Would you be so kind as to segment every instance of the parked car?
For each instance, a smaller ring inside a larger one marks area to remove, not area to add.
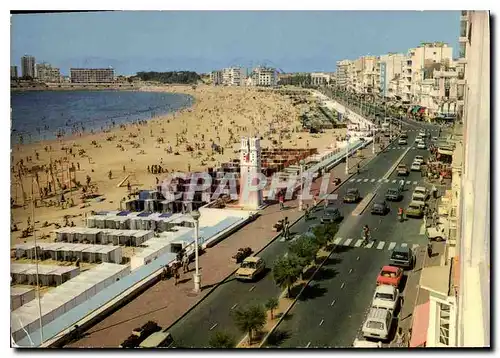
[[[262,258],[255,256],[245,258],[240,267],[236,272],[235,277],[239,280],[245,280],[252,281],[258,277],[265,269],[265,263]]]
[[[406,131],[402,131],[401,134],[401,136],[400,137],[404,139],[407,139],[408,137],[407,133]]]
[[[396,188],[389,188],[386,193],[385,195],[385,199],[389,201],[397,201],[401,200],[403,196],[402,193],[401,189],[398,187]]]
[[[424,159],[423,156],[419,155],[418,155],[416,156],[415,157],[413,163],[418,163],[422,165],[424,163]]]
[[[429,194],[428,190],[424,187],[422,186],[417,186],[414,190],[414,194],[418,194],[422,196],[424,200],[424,201],[428,198]]]
[[[400,246],[394,248],[391,254],[390,259],[390,265],[393,266],[400,267],[404,269],[412,269],[415,263],[415,257],[413,251],[407,246],[404,247]]]
[[[412,170],[410,171],[421,171],[421,164],[417,162],[413,162],[410,169]]]
[[[360,196],[359,190],[354,188],[350,188],[352,189],[348,189],[346,194],[343,199],[344,202],[347,203],[355,203],[359,201],[361,197]]]
[[[418,149],[426,149],[426,144],[422,141],[418,143],[417,146]]]
[[[364,337],[368,338],[372,338],[380,340],[388,340],[393,320],[393,315],[391,311],[387,309],[381,308],[372,307],[369,311],[368,315],[363,325],[362,329],[362,333]]]
[[[385,201],[380,201],[375,203],[374,203],[371,210],[371,213],[377,215],[384,215],[388,213],[390,209]]]
[[[407,145],[407,140],[403,138],[400,138],[398,141],[398,145]]]
[[[380,285],[377,286],[372,300],[371,307],[382,308],[389,309],[394,313],[398,307],[400,296],[399,290],[395,287],[391,285]]]
[[[377,285],[391,285],[395,287],[399,288],[403,275],[403,270],[398,267],[387,265],[383,266],[377,278]]]
[[[421,202],[416,202],[412,201],[409,205],[406,210],[406,215],[407,217],[422,218],[423,214],[423,204],[422,206]]]
[[[322,224],[331,223],[340,221],[344,218],[343,217],[338,208],[327,208],[320,220]]]
[[[397,175],[400,176],[407,176],[409,174],[407,166],[403,164],[399,164],[397,168]]]
[[[381,342],[374,342],[365,340],[355,339],[353,343],[353,348],[382,348],[382,346]]]

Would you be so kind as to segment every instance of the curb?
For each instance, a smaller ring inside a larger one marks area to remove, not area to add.
[[[335,245],[325,258],[318,266],[317,268],[311,276],[311,277],[306,283],[289,306],[283,313],[276,324],[273,326],[263,339],[257,348],[261,348],[267,341],[270,336],[276,329],[281,323],[296,303],[305,289],[310,283],[312,281],[319,270],[323,266],[326,261],[333,253],[337,247],[337,245]]]
[[[216,289],[221,285],[227,281],[230,277],[234,275],[238,268],[227,275],[227,276],[214,286],[210,288],[210,291],[191,307],[186,311],[182,315],[166,328],[166,330],[169,330],[176,324],[186,316],[194,309]],[[252,254],[255,256],[264,250],[282,235],[282,233],[280,233],[275,236],[271,238],[269,242],[258,251]],[[345,179],[330,192],[330,194],[337,190],[347,182],[352,176],[356,175],[356,172],[348,175]],[[305,213],[302,213],[297,219],[290,223],[290,227],[297,223],[301,219],[304,217]],[[367,162],[363,164],[363,167],[369,164],[372,160],[376,158],[379,153],[377,153],[367,161]],[[324,199],[318,200],[318,204],[322,202]],[[362,159],[361,162],[366,159]],[[386,146],[384,149],[388,147]]]

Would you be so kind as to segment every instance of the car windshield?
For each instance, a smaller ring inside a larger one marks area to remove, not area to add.
[[[244,262],[241,264],[241,268],[255,269],[256,267],[256,263],[254,262]]]
[[[337,210],[327,210],[326,213],[326,215],[328,215],[332,216],[336,214]]]
[[[368,327],[366,328],[378,330],[383,330],[384,328],[384,326],[382,322],[372,321],[368,321],[366,326]]]
[[[375,203],[374,206],[376,208],[382,209],[384,206],[384,204],[382,203]]]
[[[415,189],[414,193],[419,194],[425,194],[425,190],[421,189]]]
[[[381,274],[382,277],[392,278],[396,278],[397,276],[396,272],[390,271],[382,271]]]
[[[407,253],[399,252],[393,252],[391,258],[393,259],[402,260],[406,260],[408,259],[408,255]]]
[[[376,293],[375,299],[388,300],[393,301],[394,299],[393,295],[388,293]]]
[[[348,196],[349,194],[354,195],[357,193],[357,189],[349,189],[347,192]]]
[[[389,189],[388,192],[388,194],[393,195],[397,195],[397,193],[398,193],[396,189]]]
[[[420,210],[420,206],[418,205],[411,205],[408,207],[412,210]]]

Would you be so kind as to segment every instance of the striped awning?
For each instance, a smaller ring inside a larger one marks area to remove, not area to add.
[[[422,107],[420,106],[415,106],[411,109],[411,113],[414,114],[418,113],[416,112]]]

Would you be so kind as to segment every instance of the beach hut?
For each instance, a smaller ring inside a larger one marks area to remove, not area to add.
[[[35,299],[35,294],[36,296],[35,290],[34,288],[26,287],[11,287],[10,297],[11,299],[11,311],[15,310],[25,304]]]

